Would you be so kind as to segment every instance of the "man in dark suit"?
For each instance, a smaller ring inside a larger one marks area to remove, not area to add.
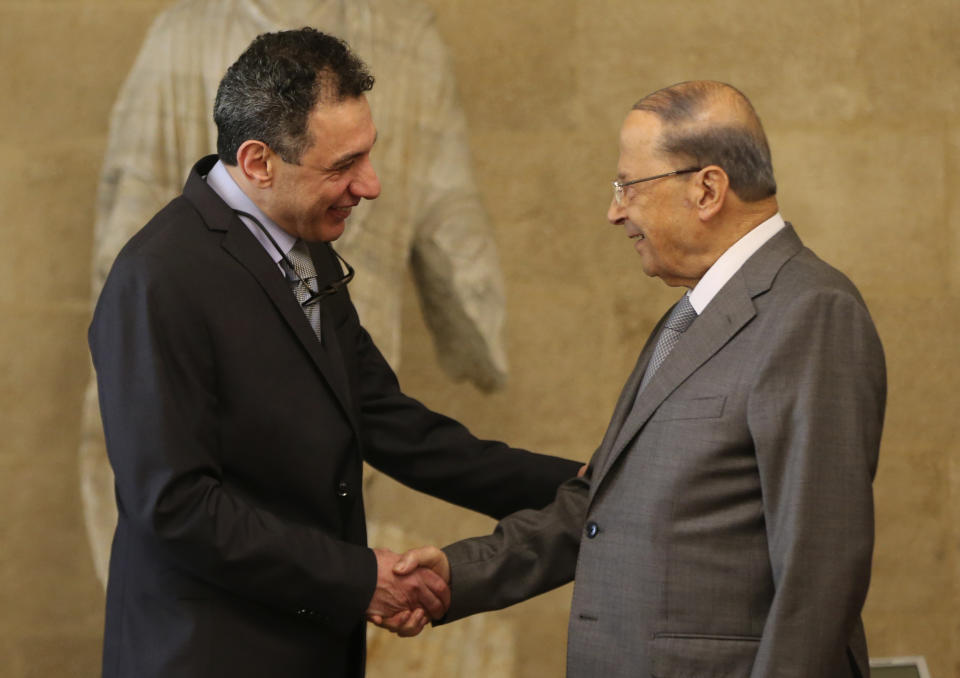
[[[867,649],[860,614],[869,584],[873,536],[872,490],[885,404],[885,367],[881,345],[864,302],[848,278],[813,255],[779,214],[769,148],[759,120],[746,97],[732,87],[716,82],[686,82],[655,92],[636,103],[621,129],[618,174],[607,218],[631,237],[645,273],[689,290],[655,328],[623,390],[609,426],[585,477],[566,482],[549,508],[508,516],[491,536],[410,552],[396,567],[400,573],[427,564],[452,583],[448,620],[507,605],[576,578],[568,636],[567,675],[573,678],[659,676],[866,678],[869,674]]]
[[[413,488],[495,517],[550,502],[559,483],[575,474],[578,464],[476,439],[464,427],[403,395],[391,370],[359,322],[346,287],[353,269],[344,270],[329,243],[341,235],[352,207],[379,194],[380,184],[369,157],[377,135],[364,94],[374,84],[364,65],[340,41],[310,29],[261,35],[231,67],[219,87],[214,115],[218,128],[218,154],[197,162],[182,192],[135,235],[118,255],[98,302],[88,337],[97,375],[108,454],[115,474],[119,518],[112,548],[107,600],[103,676],[157,676],[362,676],[365,618],[418,608],[404,617],[414,629],[443,612],[449,597],[445,582],[428,570],[400,576],[391,572],[398,555],[366,546],[361,481],[363,460]]]

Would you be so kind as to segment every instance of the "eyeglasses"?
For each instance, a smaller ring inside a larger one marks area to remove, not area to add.
[[[615,203],[621,207],[625,191],[625,187],[635,184],[672,176],[700,171],[702,167],[693,167],[674,171],[643,178],[623,182],[614,180],[612,183]]]
[[[322,289],[314,290],[309,283],[300,277],[292,263],[271,235],[259,220],[249,213],[239,210],[233,210],[236,214],[250,219],[263,232],[280,255],[287,271],[293,273],[299,283],[303,284],[310,294],[301,304],[302,307],[308,307],[335,293],[350,282],[354,278],[355,272],[352,266],[335,250],[331,249],[339,261],[346,267],[347,271],[342,277],[328,284]]]
[[[346,273],[340,278],[328,284],[322,289],[314,291],[310,285],[298,275],[284,254],[284,258],[293,271],[299,282],[303,283],[310,292],[310,294],[301,304],[302,307],[310,306],[335,293],[341,288],[347,285],[354,278],[355,272],[353,268],[336,250],[330,247],[336,257],[347,269]]]

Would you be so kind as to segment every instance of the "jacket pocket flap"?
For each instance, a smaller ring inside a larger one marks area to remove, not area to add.
[[[725,396],[711,396],[676,401],[672,400],[662,403],[650,420],[673,420],[718,418],[722,415],[726,398]]]
[[[747,678],[750,674],[759,645],[759,638],[747,636],[721,636],[665,634],[656,636],[649,641],[652,674],[654,678]]]

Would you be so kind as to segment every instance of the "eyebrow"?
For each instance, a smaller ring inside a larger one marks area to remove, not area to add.
[[[329,166],[328,171],[335,171],[351,164],[355,160],[368,153],[376,143],[379,133],[376,131],[373,143],[369,149],[348,154],[338,159],[332,164]]]

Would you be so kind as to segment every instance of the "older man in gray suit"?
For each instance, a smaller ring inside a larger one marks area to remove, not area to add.
[[[397,571],[430,565],[451,582],[452,603],[445,620],[506,606],[576,578],[568,638],[567,676],[758,677],[842,678],[868,675],[868,656],[860,614],[868,588],[873,540],[872,481],[876,468],[885,402],[885,368],[881,344],[863,300],[847,278],[812,254],[779,214],[769,150],[760,122],[748,99],[727,84],[689,81],[655,92],[635,104],[621,130],[618,175],[607,219],[623,227],[639,255],[644,273],[689,291],[656,327],[622,393],[607,432],[585,476],[562,485],[553,504],[540,511],[522,511],[505,518],[491,536],[408,552]],[[404,612],[383,623],[405,632],[414,631]]]

